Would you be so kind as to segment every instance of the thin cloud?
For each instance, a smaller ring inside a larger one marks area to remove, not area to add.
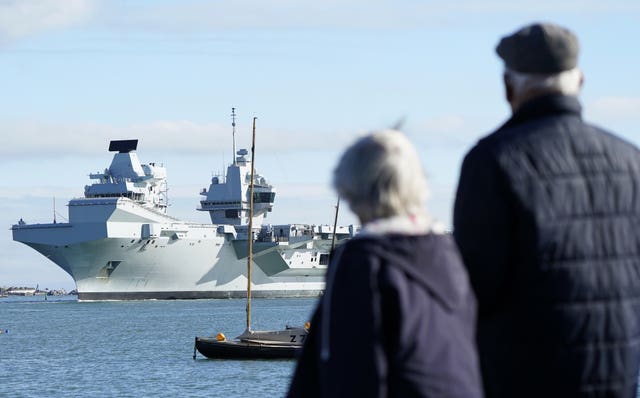
[[[161,120],[122,126],[116,126],[92,123],[17,122],[0,124],[4,144],[0,148],[0,159],[9,160],[13,158],[75,156],[84,156],[104,153],[110,140],[121,139],[140,139],[139,147],[144,146],[145,150],[181,154],[207,154],[230,147],[232,139],[231,127],[216,123],[198,123],[186,120]],[[343,148],[346,143],[350,142],[351,134],[340,131],[304,131],[266,127],[260,127],[258,131],[261,149],[265,151],[318,151]],[[249,126],[241,126],[235,135],[238,148],[247,147],[251,139]]]
[[[188,0],[177,2],[132,2],[97,0],[6,0],[0,3],[0,45],[35,35],[84,25],[121,33],[150,32],[168,34],[188,34],[225,31],[231,29],[304,29],[315,28],[354,29],[421,29],[431,26],[449,26],[462,23],[468,15],[476,19],[479,15],[492,16],[499,14],[522,15],[528,19],[541,17],[551,14],[575,13],[578,8],[583,15],[600,15],[609,13],[632,13],[640,10],[640,3],[621,0],[614,0],[606,2],[591,0],[573,0],[562,2],[551,0],[521,1],[491,1],[479,2],[472,0],[423,2],[406,0],[401,2],[386,0],[332,0],[319,2],[288,0],[243,0],[232,2],[209,2],[198,0]]]
[[[550,0],[524,1],[515,2],[507,1],[478,2],[474,0],[423,2],[416,1],[362,0],[310,2],[290,0],[269,1],[247,0],[232,2],[183,1],[178,3],[152,3],[124,9],[120,3],[113,4],[106,20],[111,26],[125,29],[185,32],[231,29],[342,28],[351,29],[355,28],[392,29],[421,28],[428,26],[439,26],[464,20],[464,14],[493,16],[497,13],[512,13],[524,15],[547,15],[551,12],[560,13],[565,12],[574,13],[577,8],[584,14],[597,14],[617,12],[630,12],[639,10],[640,6],[624,0],[614,0],[609,2],[576,0],[561,2]]]
[[[97,2],[93,0],[32,0],[28,1],[20,0],[9,0],[0,3],[0,45],[19,39],[55,30],[59,30],[83,24],[89,21],[96,11]]]

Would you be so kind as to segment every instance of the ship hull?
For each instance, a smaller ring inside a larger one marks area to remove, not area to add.
[[[186,223],[163,216],[146,214],[130,207],[126,208],[131,204],[121,201],[104,202],[102,206],[92,203],[93,207],[112,207],[106,221],[96,222],[20,225],[13,225],[13,239],[32,247],[68,273],[75,280],[79,301],[107,300],[237,298],[246,297],[247,285],[247,240],[238,239],[235,230],[216,225]],[[327,247],[325,240],[308,240],[293,245],[274,242],[256,243],[252,266],[252,297],[312,297],[320,295],[324,288],[324,267],[317,266],[320,247]]]
[[[235,251],[229,241],[199,240],[170,243],[168,239],[157,238],[146,241],[127,239],[106,238],[101,240],[75,244],[61,245],[28,244],[55,263],[72,276],[76,284],[79,301],[168,299],[245,298],[247,289],[247,259],[235,259]],[[255,262],[252,267],[252,296],[268,298],[283,297],[316,297],[322,293],[324,286],[323,270],[285,270],[281,275],[267,276]]]
[[[220,291],[165,291],[149,292],[145,291],[133,292],[78,292],[78,301],[116,301],[139,300],[180,300],[203,299],[216,299],[247,298],[247,291],[226,291],[222,290]],[[252,298],[277,298],[310,297],[318,297],[322,295],[323,290],[312,290],[308,289],[294,290],[289,289],[287,290],[252,290]]]

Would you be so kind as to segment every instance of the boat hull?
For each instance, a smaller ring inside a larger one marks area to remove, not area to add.
[[[204,337],[195,337],[195,349],[204,356],[210,359],[296,359],[302,350],[302,345],[272,344],[251,343],[242,341],[218,341],[214,338]]]

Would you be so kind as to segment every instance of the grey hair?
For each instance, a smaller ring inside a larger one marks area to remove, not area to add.
[[[521,95],[532,90],[550,92],[556,92],[565,95],[578,96],[581,87],[582,77],[582,72],[578,67],[572,69],[552,74],[529,74],[514,71],[508,68],[505,69],[505,77],[511,85],[516,95]]]
[[[429,194],[427,180],[418,155],[414,147],[404,134],[395,130],[384,130],[371,133],[357,140],[343,153],[333,173],[333,184],[338,194],[348,202],[352,210],[360,219],[363,224],[374,220],[398,216],[416,216],[428,220],[425,204]]]

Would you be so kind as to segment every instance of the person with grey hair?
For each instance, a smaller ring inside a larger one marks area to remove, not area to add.
[[[454,234],[478,301],[477,339],[485,394],[490,397],[636,397],[640,361],[640,151],[633,145],[610,133],[583,121],[578,95],[584,79],[577,63],[579,46],[577,37],[563,26],[535,22],[501,39],[496,50],[505,65],[504,80],[506,98],[512,109],[511,118],[493,133],[483,138],[469,151],[462,164],[454,209]]]
[[[400,132],[387,130],[368,135],[358,140],[344,152],[334,172],[334,186],[341,198],[345,199],[362,224],[361,233],[334,251],[327,273],[326,290],[315,311],[304,347],[288,392],[289,397],[482,397],[479,367],[475,345],[475,299],[452,236],[435,232],[432,222],[426,211],[427,183],[418,155],[409,140]]]

